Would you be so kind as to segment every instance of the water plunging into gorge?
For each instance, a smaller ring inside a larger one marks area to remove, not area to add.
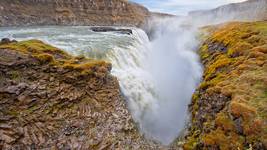
[[[102,59],[112,62],[113,67],[112,74],[118,77],[122,91],[126,98],[129,109],[131,111],[133,118],[138,125],[141,131],[147,137],[158,141],[166,145],[171,143],[184,129],[189,117],[187,110],[189,104],[193,93],[201,79],[202,73],[201,65],[196,51],[199,44],[198,37],[198,27],[208,24],[218,23],[230,20],[238,20],[236,16],[232,15],[225,18],[214,20],[213,16],[208,16],[205,21],[204,17],[200,19],[177,18],[152,21],[154,28],[153,40],[149,40],[147,35],[143,30],[135,28],[130,28],[134,31],[132,35],[122,34],[114,32],[97,33],[90,30],[90,27],[81,26],[69,27],[54,26],[30,27],[16,27],[0,28],[0,38],[6,37],[18,40],[35,39],[39,39],[62,49],[74,55],[84,55],[91,58]]]

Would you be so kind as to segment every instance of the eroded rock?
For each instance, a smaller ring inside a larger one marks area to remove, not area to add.
[[[0,128],[0,149],[6,150],[7,149],[137,149],[163,149],[164,147],[159,144],[146,140],[138,131],[127,109],[124,99],[121,94],[117,79],[110,74],[111,68],[111,64],[106,62],[77,57],[73,57],[56,48],[37,40],[31,40],[17,43],[4,44],[0,45]]]

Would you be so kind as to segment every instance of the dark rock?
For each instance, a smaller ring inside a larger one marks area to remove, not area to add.
[[[234,121],[236,127],[237,133],[242,135],[243,133],[242,120],[242,118],[239,118]]]
[[[9,38],[4,38],[0,41],[0,45],[3,44],[16,43],[18,41],[14,40],[10,40]]]
[[[133,34],[132,30],[130,29],[118,29],[111,27],[91,27],[91,30],[95,32],[116,32],[117,33],[130,35]]]
[[[3,38],[0,43],[1,44],[7,44],[11,42],[12,41],[8,38]]]

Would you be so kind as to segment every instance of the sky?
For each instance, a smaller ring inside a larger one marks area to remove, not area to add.
[[[221,5],[232,3],[241,2],[246,0],[129,0],[131,1],[139,3],[145,6],[151,10],[152,11],[158,12],[162,12],[179,15],[185,15],[190,11],[195,10],[199,10],[215,8]]]

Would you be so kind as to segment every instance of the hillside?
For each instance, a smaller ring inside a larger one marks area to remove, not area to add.
[[[139,26],[143,24],[147,16],[149,16],[149,11],[144,7],[138,4],[126,1],[127,0],[74,0],[76,1],[70,0],[10,0],[0,0],[0,26],[18,26],[41,25],[101,25],[105,26],[110,25],[133,26]]]
[[[205,39],[200,49],[200,53],[204,66],[204,70],[203,80],[200,86],[193,96],[193,100],[190,106],[190,110],[192,114],[192,122],[186,144],[184,146],[185,149],[218,149],[225,150],[238,148],[243,149],[253,148],[253,150],[262,150],[267,148],[267,69],[267,21],[263,22],[239,23],[238,22],[204,28],[209,34]]]
[[[207,20],[212,23],[212,22],[216,23],[217,22],[223,22],[231,20],[254,21],[262,20],[266,20],[267,18],[267,0],[249,0],[247,1],[238,3],[234,3],[218,7],[218,8],[213,9],[209,10],[205,10],[193,11],[189,13],[189,16],[200,21]]]

